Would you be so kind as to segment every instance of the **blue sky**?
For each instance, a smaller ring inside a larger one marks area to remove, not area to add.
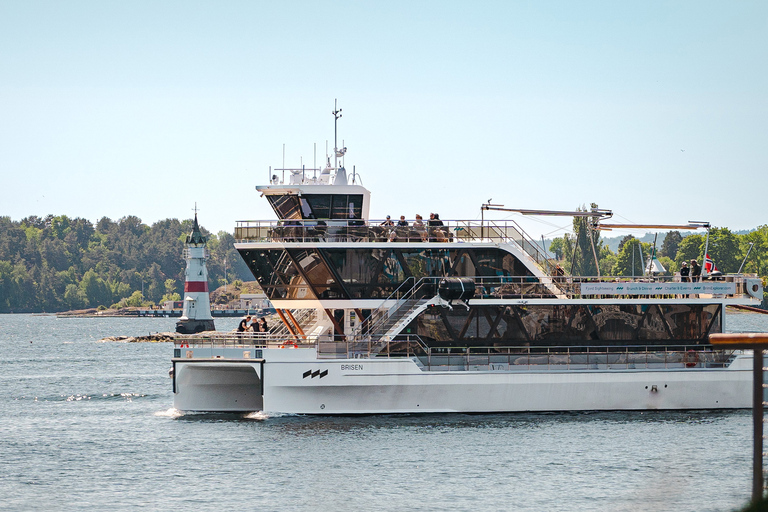
[[[768,159],[768,2],[429,2],[185,2],[0,1],[0,174],[4,185],[0,213],[17,220],[29,215],[63,214],[93,220],[136,215],[149,224],[165,218],[189,218],[197,201],[201,224],[214,231],[233,229],[235,221],[275,217],[253,188],[266,182],[269,166],[280,167],[285,143],[287,166],[312,165],[314,143],[321,164],[327,140],[333,146],[333,104],[336,97],[343,112],[338,135],[349,149],[345,166],[356,169],[372,193],[372,217],[441,213],[443,219],[475,219],[487,199],[512,207],[566,210],[594,202],[615,212],[615,221],[641,223],[677,223],[701,219],[737,230],[768,223],[765,188]],[[536,219],[515,217],[532,236],[561,236],[571,219]]]

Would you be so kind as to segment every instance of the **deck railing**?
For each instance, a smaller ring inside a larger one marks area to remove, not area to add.
[[[712,350],[708,347],[679,345],[671,346],[658,346],[638,345],[636,346],[564,346],[542,347],[470,347],[464,348],[444,347],[431,347],[424,365],[427,370],[486,370],[490,371],[541,370],[647,369],[704,368],[723,368],[728,366],[734,357],[735,350]]]
[[[491,371],[556,370],[689,369],[698,368],[725,368],[732,362],[738,350],[713,350],[711,346],[690,345],[548,346],[429,347],[419,336],[414,335],[378,340],[362,337],[322,337],[297,341],[280,336],[242,333],[217,333],[210,335],[194,335],[179,337],[175,340],[176,357],[193,359],[206,358],[248,359],[262,357],[261,349],[316,349],[318,359],[360,359],[387,358],[414,359],[424,371]]]
[[[432,243],[492,242],[515,243],[548,272],[552,261],[548,253],[513,220],[493,220],[489,221],[463,220],[444,220],[441,226],[426,226],[418,229],[413,226],[411,220],[408,227],[388,226],[382,225],[384,221],[374,220],[370,221],[356,220],[351,221],[326,219],[326,220],[237,221],[234,236],[237,241],[242,242],[406,242]]]

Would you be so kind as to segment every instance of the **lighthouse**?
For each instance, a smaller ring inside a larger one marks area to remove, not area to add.
[[[186,260],[185,283],[185,290],[182,316],[176,324],[176,332],[183,334],[190,334],[215,330],[214,321],[210,312],[210,306],[205,253],[206,239],[200,232],[196,211],[192,231],[187,237],[185,255]]]

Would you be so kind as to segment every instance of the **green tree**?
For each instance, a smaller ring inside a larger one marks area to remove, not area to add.
[[[597,276],[599,272],[595,258],[596,254],[599,261],[602,250],[602,243],[599,230],[593,228],[591,217],[575,217],[573,221],[573,225],[576,242],[575,256],[575,263],[571,261],[574,271],[574,275],[589,276]],[[597,204],[593,203],[589,206],[594,210],[598,208]],[[587,211],[586,207],[580,207],[578,211]]]
[[[709,236],[709,243],[707,249],[711,259],[713,260],[720,271],[724,273],[736,273],[743,257],[738,237],[726,228],[711,228]]]
[[[625,235],[619,243],[618,248],[618,252],[620,253],[626,243],[631,240],[635,239],[634,235],[629,234]]]
[[[84,291],[80,287],[75,284],[68,284],[65,289],[64,300],[65,304],[69,309],[74,310],[85,308],[87,302],[87,298]]]
[[[683,239],[679,245],[677,253],[675,257],[675,263],[679,269],[683,261],[689,262],[692,259],[697,259],[700,264],[703,264],[704,236],[698,234],[693,234],[683,238]]]
[[[90,307],[98,307],[99,305],[112,304],[112,297],[111,290],[104,281],[98,276],[94,270],[88,270],[84,275],[80,284],[81,289],[86,298],[86,305]]]
[[[566,246],[565,241],[565,235],[560,238],[556,238],[552,240],[548,249],[550,253],[554,254],[556,260],[562,260],[564,257],[564,253]]]
[[[639,250],[642,246],[640,241],[633,237],[625,242],[616,259],[615,265],[613,269],[613,274],[617,276],[640,276],[644,275],[644,261],[649,257],[646,252],[641,258],[641,251]]]
[[[755,230],[740,237],[741,247],[742,252],[746,258],[742,272],[764,275],[768,272],[768,225],[762,225]],[[752,251],[748,249],[752,243]]]
[[[659,251],[659,256],[665,256],[671,258],[675,258],[678,250],[679,245],[683,238],[679,231],[669,231],[666,235],[662,243],[662,245]]]

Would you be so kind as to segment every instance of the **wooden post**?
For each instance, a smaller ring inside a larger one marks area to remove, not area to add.
[[[762,344],[760,348],[755,347],[754,351],[753,368],[753,413],[754,445],[753,454],[754,458],[753,469],[753,483],[752,502],[756,503],[763,499],[763,424],[763,351],[764,347]]]
[[[744,349],[753,350],[754,354],[753,363],[753,442],[753,474],[752,503],[759,503],[763,498],[763,488],[764,484],[763,471],[763,421],[764,401],[763,396],[764,392],[763,381],[763,351],[768,349],[768,333],[718,333],[709,336],[711,344],[719,349]]]

